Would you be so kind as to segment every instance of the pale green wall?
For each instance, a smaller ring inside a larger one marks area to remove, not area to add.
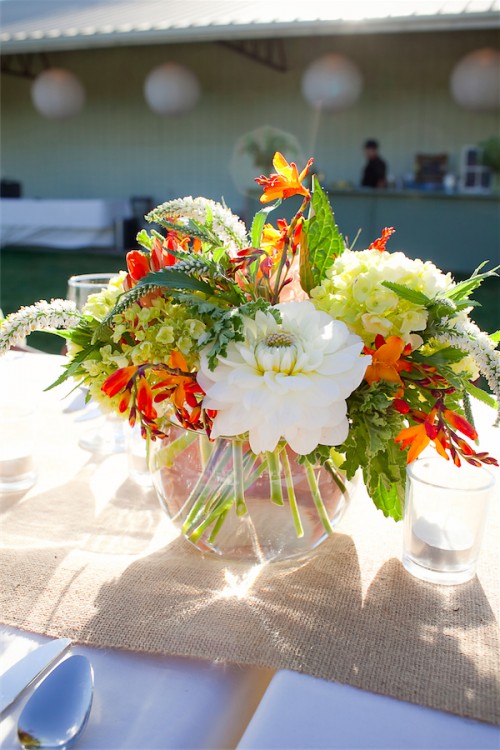
[[[454,103],[447,89],[452,66],[465,54],[480,47],[499,45],[496,32],[461,32],[400,34],[327,38],[290,39],[285,42],[291,71],[281,75],[213,43],[104,49],[49,54],[51,64],[71,69],[80,77],[87,91],[87,106],[79,117],[65,122],[48,121],[34,111],[30,101],[28,80],[2,75],[2,174],[23,181],[25,195],[47,197],[102,197],[152,194],[159,201],[178,195],[201,194],[219,199],[222,194],[235,209],[241,209],[245,201],[234,190],[228,168],[234,142],[242,133],[268,123],[296,134],[307,154],[312,148],[318,165],[329,180],[348,179],[357,182],[362,163],[360,144],[367,137],[379,137],[393,174],[398,175],[411,170],[415,152],[447,152],[456,160],[461,146],[487,137],[498,131],[497,115],[465,112]],[[309,62],[330,50],[347,54],[361,67],[365,81],[364,93],[355,108],[339,115],[323,114],[319,120],[315,144],[310,143],[315,126],[315,115],[300,95],[300,76]],[[178,119],[164,119],[150,112],[142,97],[143,80],[151,68],[170,59],[190,65],[200,79],[203,94],[196,111]]]

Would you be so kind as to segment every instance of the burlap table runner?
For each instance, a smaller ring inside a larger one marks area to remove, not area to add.
[[[63,405],[50,393],[42,401],[42,438],[39,445],[40,480],[27,495],[0,496],[2,554],[1,620],[4,624],[93,645],[295,670],[492,723],[500,723],[499,636],[496,621],[498,609],[498,502],[490,517],[478,577],[466,585],[449,588],[420,583],[405,572],[399,561],[402,528],[375,511],[363,492],[359,492],[338,532],[305,561],[251,568],[203,557],[173,533],[152,491],[143,491],[127,478],[125,456],[99,459],[77,448],[77,436],[92,423],[75,422],[75,414],[62,414]],[[53,368],[52,358],[42,357],[36,367],[37,383],[51,380],[42,370]]]

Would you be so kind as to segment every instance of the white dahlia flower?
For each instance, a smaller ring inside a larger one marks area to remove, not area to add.
[[[348,427],[346,398],[358,387],[371,360],[369,356],[360,356],[363,346],[362,338],[350,332],[345,324],[318,310],[308,301],[282,303],[277,306],[282,318],[280,325],[270,313],[258,312],[255,319],[244,318],[244,341],[229,344],[226,357],[220,357],[215,370],[210,371],[206,353],[202,352],[198,382],[206,393],[203,403],[205,408],[217,410],[212,432],[212,437],[232,437],[247,433],[251,449],[255,453],[274,450],[280,439],[284,439],[297,454],[309,454],[318,444],[340,445],[348,435]]]

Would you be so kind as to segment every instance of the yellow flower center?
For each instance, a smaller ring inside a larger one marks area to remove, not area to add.
[[[273,348],[284,347],[288,347],[292,346],[295,342],[295,338],[292,334],[285,332],[275,332],[270,334],[265,338],[263,343],[268,347]]]

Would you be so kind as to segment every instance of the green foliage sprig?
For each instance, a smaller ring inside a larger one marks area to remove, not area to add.
[[[304,221],[301,245],[300,264],[300,279],[302,288],[309,293],[311,289],[319,285],[324,278],[328,269],[333,263],[336,257],[343,253],[345,249],[345,242],[338,228],[328,197],[322,189],[316,176],[313,179],[313,190],[311,202],[312,212],[310,217]]]

